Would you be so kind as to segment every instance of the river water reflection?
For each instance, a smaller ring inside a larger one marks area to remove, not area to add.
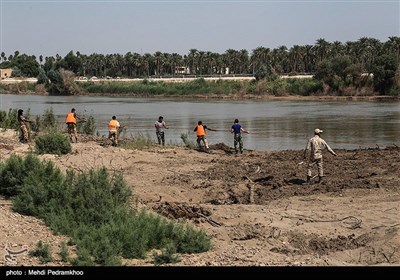
[[[121,97],[103,97],[71,96],[65,97],[0,94],[0,110],[7,110],[11,108],[22,108],[25,112],[29,109],[32,116],[43,114],[46,109],[52,107],[55,115],[63,122],[67,113],[74,107],[78,114],[87,116],[92,115],[95,119],[98,132],[102,135],[107,135],[107,124],[112,115],[116,115],[121,123],[127,126],[126,136],[148,135],[156,141],[154,123],[161,114],[170,128],[166,133],[166,143],[183,144],[180,137],[182,133],[188,133],[195,141],[195,134],[193,130],[199,119],[206,125],[219,131],[207,133],[207,137],[211,145],[222,142],[233,147],[233,136],[229,131],[235,117],[239,119],[243,127],[252,133],[243,135],[245,149],[250,149],[263,151],[282,150],[298,150],[303,149],[307,141],[313,134],[313,129],[318,128],[324,130],[323,137],[333,149],[352,149],[393,145],[400,146],[400,102],[334,101],[273,101],[191,100],[169,99],[152,99]]]

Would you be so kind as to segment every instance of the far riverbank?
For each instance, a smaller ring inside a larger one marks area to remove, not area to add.
[[[98,97],[116,97],[139,98],[161,99],[194,100],[205,100],[240,100],[281,101],[359,101],[400,101],[400,96],[384,96],[380,95],[370,96],[362,96],[360,95],[352,96],[317,95],[308,96],[294,95],[275,96],[271,95],[250,95],[252,94],[238,95],[233,94],[229,95],[197,94],[184,95],[176,94],[159,94],[155,95],[147,94],[119,93],[81,93],[73,96]],[[0,94],[9,95],[7,94],[40,96],[55,96],[46,92],[24,91],[20,91],[18,92],[0,92]],[[69,95],[62,95],[59,97],[65,97]]]
[[[0,83],[0,94],[34,95],[53,96],[81,96],[114,97],[158,98],[191,99],[215,99],[238,100],[343,100],[358,100],[367,101],[400,100],[400,95],[396,94],[385,96],[379,95],[370,84],[362,87],[344,86],[335,91],[325,86],[323,82],[315,79],[299,79],[294,78],[280,79],[272,81],[262,80],[225,80],[209,81],[201,78],[191,81],[179,83],[145,80],[133,82],[111,81],[97,81],[77,82],[73,80],[69,81],[65,81],[59,85],[51,84],[47,85],[24,82],[15,84],[8,84]]]

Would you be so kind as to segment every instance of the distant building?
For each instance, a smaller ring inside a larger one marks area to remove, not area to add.
[[[181,66],[177,66],[176,68],[175,66],[175,74],[190,74],[190,71],[188,67]]]
[[[2,79],[11,77],[12,73],[12,69],[8,68],[10,69],[0,69],[0,78]]]

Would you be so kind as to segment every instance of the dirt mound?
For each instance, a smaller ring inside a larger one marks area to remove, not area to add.
[[[228,146],[224,143],[216,143],[218,144],[209,145],[210,149],[215,150],[219,150],[223,151],[228,154],[230,154],[234,153],[234,149]]]

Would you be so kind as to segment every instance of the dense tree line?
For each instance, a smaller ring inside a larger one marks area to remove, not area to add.
[[[392,36],[385,43],[373,38],[364,37],[354,42],[349,41],[345,43],[337,41],[329,42],[324,39],[318,39],[314,45],[294,46],[290,48],[283,46],[272,49],[264,47],[253,48],[251,55],[247,50],[238,50],[228,49],[222,54],[194,49],[189,50],[187,55],[163,53],[158,51],[153,54],[148,53],[142,54],[129,52],[124,55],[118,54],[95,54],[87,55],[71,51],[63,58],[59,55],[46,57],[40,55],[39,59],[31,55],[21,54],[17,51],[12,55],[8,56],[2,51],[0,68],[14,68],[14,76],[38,77],[40,82],[49,80],[54,83],[60,79],[58,70],[62,69],[73,72],[77,76],[117,77],[128,78],[169,77],[186,74],[199,76],[232,74],[237,75],[253,75],[258,79],[274,79],[281,74],[290,74],[305,73],[312,74],[333,89],[348,85],[358,86],[365,86],[366,79],[361,79],[361,73],[368,77],[373,77],[373,83],[374,89],[382,94],[389,94],[394,88],[399,86],[400,38]],[[177,67],[182,67],[187,72],[181,73],[176,71]]]

